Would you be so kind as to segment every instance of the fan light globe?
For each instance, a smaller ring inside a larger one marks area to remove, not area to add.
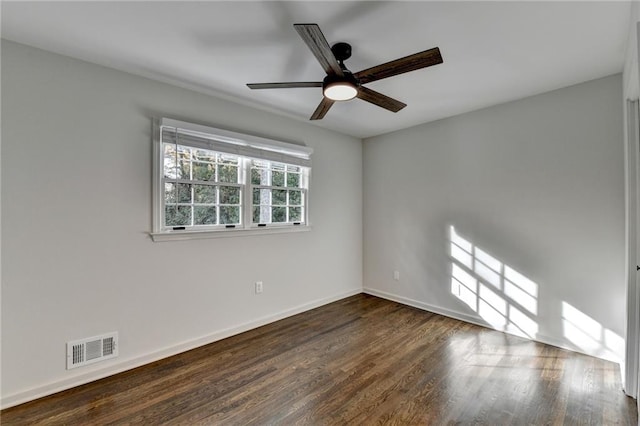
[[[323,91],[324,96],[331,100],[338,101],[343,101],[350,100],[356,97],[357,93],[356,87],[351,83],[347,81],[338,81],[326,85]]]

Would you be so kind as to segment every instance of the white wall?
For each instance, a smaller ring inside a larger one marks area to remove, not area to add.
[[[7,406],[127,368],[361,291],[362,281],[362,142],[318,127],[143,78],[5,41],[2,45],[2,369],[2,403]],[[151,230],[151,117],[164,116],[277,139],[303,142],[314,149],[311,196],[310,232],[177,242],[152,243],[147,233]],[[66,372],[65,368],[65,341],[112,331],[120,331],[119,358]],[[262,279],[265,291],[260,297],[253,294],[253,282]]]
[[[512,331],[518,331],[514,324],[535,339],[613,360],[623,359],[626,292],[624,264],[624,204],[622,90],[620,74],[548,93],[364,140],[364,291],[467,320],[502,328],[500,313],[507,316]],[[498,260],[498,274],[484,273],[471,263],[471,270],[461,265],[469,260],[462,255],[451,256],[450,230],[452,226],[464,240]],[[471,307],[452,294],[452,273],[470,284],[477,294],[468,294]],[[511,268],[526,278],[513,279],[537,298],[522,295],[506,282],[504,269]],[[393,280],[393,270],[400,271],[400,281]],[[488,282],[497,277],[496,289]],[[525,308],[533,302],[532,313]]]

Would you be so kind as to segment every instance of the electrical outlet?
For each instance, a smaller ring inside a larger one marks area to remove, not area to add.
[[[398,270],[394,270],[393,273],[393,277],[395,281],[399,281],[400,279],[400,274]]]
[[[255,282],[255,293],[258,294],[262,293],[263,291],[263,283],[262,281],[259,281]]]

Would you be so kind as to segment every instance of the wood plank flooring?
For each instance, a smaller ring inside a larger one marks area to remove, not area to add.
[[[609,362],[519,338],[370,296],[360,294],[194,350],[89,384],[2,411],[0,421],[4,425],[65,424],[69,425],[156,424],[270,425],[275,424],[336,425],[406,424],[443,425],[448,424],[507,425],[637,425],[635,401],[622,394],[618,365]]]

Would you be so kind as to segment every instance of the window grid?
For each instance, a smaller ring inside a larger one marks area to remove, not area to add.
[[[251,160],[251,183],[253,215],[251,219],[253,224],[259,226],[275,223],[287,223],[300,224],[305,222],[306,184],[302,167],[261,160]]]
[[[162,222],[164,230],[204,229],[234,227],[244,227],[243,223],[251,224],[255,227],[271,225],[297,225],[306,223],[306,208],[308,171],[305,167],[263,160],[254,160],[244,157],[173,143],[162,143],[163,170],[161,184],[163,189],[162,198]]]
[[[163,143],[164,170],[162,182],[164,189],[164,203],[163,220],[164,228],[172,229],[186,227],[190,228],[235,225],[240,225],[242,216],[242,200],[243,194],[241,180],[242,161],[240,157],[173,143]]]

